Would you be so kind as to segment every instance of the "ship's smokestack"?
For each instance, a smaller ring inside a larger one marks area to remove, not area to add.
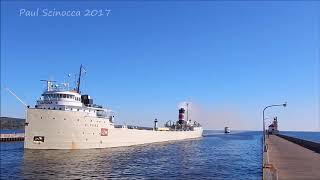
[[[184,119],[185,109],[184,108],[180,108],[179,111],[179,119],[178,123],[180,124],[184,124]]]
[[[154,121],[154,130],[158,130],[158,124],[157,126],[158,120],[156,118]]]

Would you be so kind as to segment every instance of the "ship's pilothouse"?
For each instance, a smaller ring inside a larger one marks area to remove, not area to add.
[[[88,116],[95,117],[108,118],[113,123],[113,114],[111,110],[105,109],[100,105],[93,104],[93,99],[88,95],[80,95],[80,82],[81,74],[83,71],[82,65],[80,68],[80,72],[77,84],[77,88],[69,89],[69,83],[55,84],[55,81],[45,80],[41,80],[46,82],[47,86],[45,90],[40,98],[37,102],[35,108],[42,109],[67,111],[86,112]]]

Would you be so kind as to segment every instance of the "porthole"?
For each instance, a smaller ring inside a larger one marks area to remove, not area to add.
[[[66,120],[66,118],[63,119]]]
[[[55,119],[54,117],[53,119]]]
[[[41,118],[42,120],[42,117]]]

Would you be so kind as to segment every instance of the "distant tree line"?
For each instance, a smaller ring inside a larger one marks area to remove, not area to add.
[[[25,125],[25,119],[16,118],[6,117],[1,117],[0,124],[0,129],[5,130],[9,130],[24,129]]]

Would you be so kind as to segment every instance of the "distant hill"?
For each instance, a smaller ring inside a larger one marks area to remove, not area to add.
[[[25,119],[16,118],[6,117],[0,117],[1,118],[0,123],[0,129],[4,130],[5,129],[13,130],[14,129],[24,129],[25,125]]]

